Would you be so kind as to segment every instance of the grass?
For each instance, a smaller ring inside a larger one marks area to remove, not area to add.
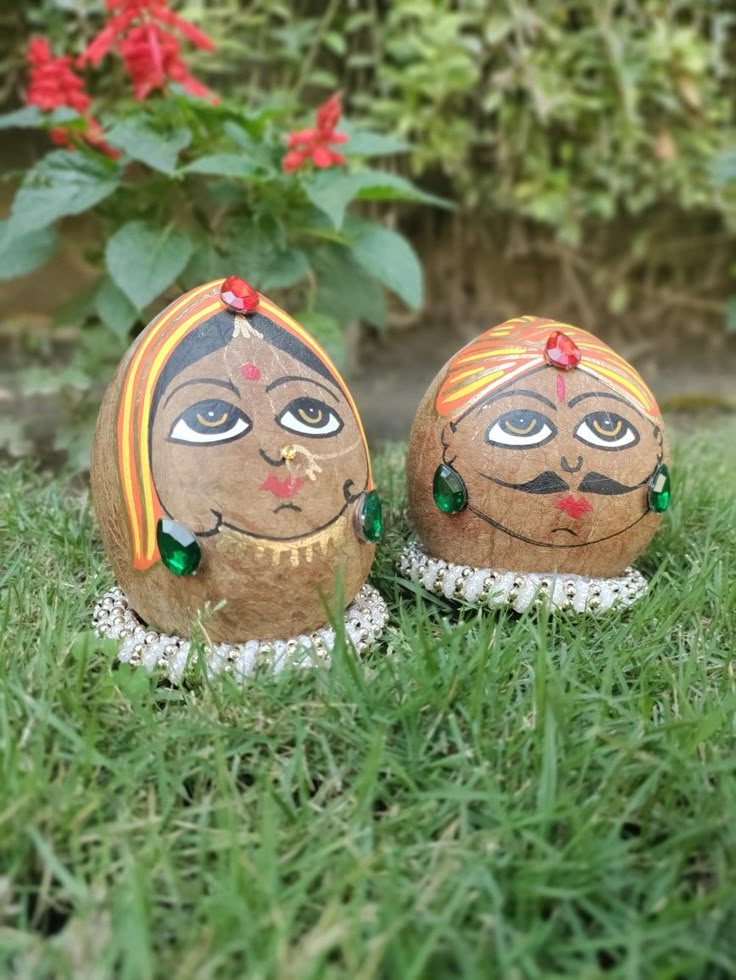
[[[676,444],[675,504],[640,567],[654,578],[650,596],[629,614],[593,619],[460,613],[435,598],[406,591],[395,578],[394,563],[405,531],[400,451],[379,459],[378,476],[389,505],[389,527],[373,576],[393,608],[386,643],[359,661],[339,647],[331,670],[259,678],[243,689],[223,677],[177,689],[126,667],[112,668],[114,646],[95,640],[88,627],[93,600],[111,581],[85,493],[22,467],[2,470],[0,532],[0,975],[21,977],[350,978],[718,977],[736,974],[736,577],[736,428],[679,438]]]

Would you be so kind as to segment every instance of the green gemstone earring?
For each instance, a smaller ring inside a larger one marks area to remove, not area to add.
[[[158,521],[156,534],[158,548],[162,562],[167,569],[175,575],[182,576],[195,574],[199,565],[201,557],[201,550],[195,537],[190,531],[180,524],[172,520],[163,518]]]
[[[381,501],[377,491],[371,490],[363,494],[356,512],[355,523],[357,533],[360,538],[370,543],[375,543],[380,539],[383,528],[383,518]]]
[[[671,499],[671,487],[669,470],[666,464],[663,463],[658,465],[648,483],[648,496],[647,500],[649,509],[656,513],[663,513],[668,509]]]
[[[467,489],[463,480],[459,473],[443,461],[436,469],[433,479],[433,498],[436,505],[443,513],[454,514],[462,511],[467,507],[468,501]]]

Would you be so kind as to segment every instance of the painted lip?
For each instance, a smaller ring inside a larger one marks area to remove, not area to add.
[[[555,507],[563,511],[574,520],[579,520],[584,514],[593,510],[592,505],[583,497],[576,498],[573,494],[569,494],[555,502]]]
[[[289,499],[296,495],[305,482],[304,478],[297,478],[290,476],[280,479],[271,473],[264,482],[260,485],[260,489],[270,492],[279,499]]]

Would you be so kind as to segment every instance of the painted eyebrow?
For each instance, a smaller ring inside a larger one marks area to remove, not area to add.
[[[176,392],[189,385],[198,384],[211,384],[217,386],[223,387],[231,391],[240,397],[240,390],[231,382],[220,379],[208,378],[195,378],[182,383],[172,390],[164,403],[164,407],[168,403]]]
[[[290,375],[281,377],[272,382],[266,387],[265,391],[269,392],[278,386],[288,382],[295,381],[306,382],[314,384],[320,387],[328,393],[335,401],[339,403],[339,399],[335,392],[319,381],[303,376]]]
[[[624,398],[611,392],[603,391],[599,391],[595,392],[587,392],[577,395],[568,402],[568,407],[572,408],[582,400],[593,397],[607,397],[621,402],[628,407],[631,408],[630,403]]]
[[[515,388],[510,390],[499,392],[487,400],[484,404],[488,404],[502,397],[514,395],[526,395],[542,402],[549,407],[556,411],[556,405],[544,396],[531,390]]]

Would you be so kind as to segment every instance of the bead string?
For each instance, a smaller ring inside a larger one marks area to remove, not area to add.
[[[421,585],[429,591],[446,598],[478,607],[497,608],[508,606],[517,612],[523,612],[531,606],[546,604],[553,609],[587,613],[603,612],[614,607],[629,607],[646,593],[648,584],[642,573],[628,567],[620,577],[594,578],[570,574],[516,573],[450,563],[427,555],[416,542],[410,542],[403,550],[398,565],[400,572],[407,578]]]
[[[179,683],[190,665],[191,642],[176,636],[162,634],[145,626],[129,606],[127,598],[120,588],[116,587],[106,593],[96,606],[93,615],[93,630],[98,637],[122,640],[117,659],[122,662],[164,672],[172,682]],[[303,634],[284,640],[259,641],[253,640],[233,645],[224,643],[205,645],[205,668],[209,676],[225,671],[242,681],[259,670],[281,671],[289,665],[307,668],[327,664],[336,639],[334,629],[326,626],[309,634]],[[345,635],[359,653],[374,643],[382,633],[388,619],[388,610],[384,599],[376,589],[366,583],[345,612]]]

